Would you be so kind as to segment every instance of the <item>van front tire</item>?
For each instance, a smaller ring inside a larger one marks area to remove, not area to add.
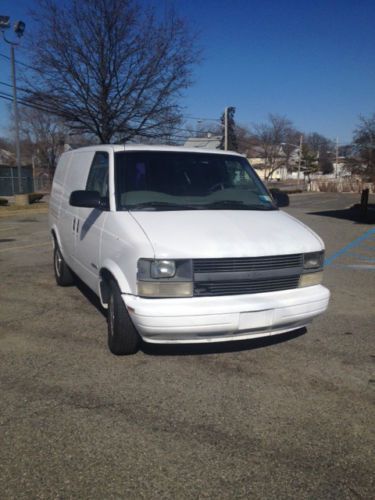
[[[66,263],[62,255],[58,245],[55,240],[54,249],[53,261],[54,267],[54,272],[57,285],[62,286],[71,286],[74,282],[74,277],[71,270]]]
[[[116,355],[127,355],[136,353],[139,349],[141,340],[137,331],[132,322],[123,300],[122,301],[121,293],[117,284],[115,281],[111,280],[109,284],[108,315],[108,346],[110,351]]]

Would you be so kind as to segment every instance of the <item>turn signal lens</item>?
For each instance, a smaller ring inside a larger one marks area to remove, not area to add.
[[[303,274],[300,277],[299,283],[299,287],[305,287],[317,285],[321,283],[322,282],[323,272],[317,272],[313,273]]]
[[[161,298],[188,297],[193,297],[193,286],[192,282],[138,282],[138,294],[140,297]]]

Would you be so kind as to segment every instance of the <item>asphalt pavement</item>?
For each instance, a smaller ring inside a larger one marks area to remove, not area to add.
[[[52,250],[48,234],[46,214],[31,210],[0,218],[0,499],[183,499],[188,498],[245,499],[369,499],[374,497],[375,485],[374,393],[375,385],[375,230],[373,225],[361,223],[351,218],[348,208],[359,199],[359,195],[328,193],[291,194],[291,205],[286,210],[318,232],[325,241],[327,264],[323,283],[333,292],[329,310],[304,331],[267,340],[193,347],[145,346],[136,356],[114,357],[106,348],[106,319],[95,298],[84,286],[60,288],[55,285],[52,267]]]

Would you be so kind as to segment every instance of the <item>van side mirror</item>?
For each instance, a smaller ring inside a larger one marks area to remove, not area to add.
[[[106,204],[101,197],[98,191],[77,190],[72,192],[70,196],[69,203],[72,206],[78,207],[95,208],[103,209],[106,208]]]
[[[273,199],[278,207],[285,207],[289,206],[290,202],[288,194],[284,192],[277,188],[271,188],[270,191],[271,194]]]

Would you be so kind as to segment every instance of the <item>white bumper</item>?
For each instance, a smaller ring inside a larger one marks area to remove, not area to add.
[[[177,299],[146,299],[130,295],[122,295],[133,322],[144,341],[155,343],[204,343],[247,339],[278,334],[297,329],[307,325],[314,317],[322,313],[327,309],[330,293],[326,288],[320,285],[291,290],[258,294],[217,297],[200,297]]]

